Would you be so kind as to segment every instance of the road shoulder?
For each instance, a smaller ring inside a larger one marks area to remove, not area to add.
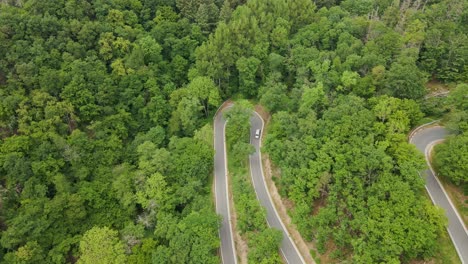
[[[293,241],[303,258],[306,263],[316,264],[310,253],[310,250],[313,249],[312,243],[306,243],[293,223],[291,217],[288,215],[286,206],[284,201],[281,197],[275,184],[272,179],[273,173],[272,168],[272,164],[267,153],[262,153],[261,160],[261,165],[263,169],[264,178],[274,206],[281,220],[285,226]],[[262,142],[264,136],[268,130],[268,125],[271,119],[271,115],[262,107],[259,105],[255,105],[255,110],[260,116],[264,121],[264,132],[262,132]]]

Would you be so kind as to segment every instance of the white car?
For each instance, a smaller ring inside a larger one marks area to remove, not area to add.
[[[260,129],[256,129],[255,134],[255,138],[258,139],[260,138],[261,130]]]

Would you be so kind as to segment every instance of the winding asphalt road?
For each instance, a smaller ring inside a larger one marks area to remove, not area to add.
[[[468,264],[468,233],[466,228],[458,213],[435,174],[431,167],[429,160],[430,149],[431,149],[433,145],[442,140],[449,134],[443,127],[437,126],[423,128],[410,137],[410,143],[414,144],[419,150],[425,154],[429,169],[425,172],[426,188],[434,204],[443,208],[445,211],[448,218],[448,232],[454,244],[461,261],[464,264]]]
[[[219,233],[221,241],[220,250],[223,264],[237,264],[237,259],[234,244],[231,221],[229,201],[228,182],[227,161],[226,154],[225,131],[226,121],[220,112],[215,116],[214,123],[214,140],[215,156],[214,160],[215,190],[216,210],[218,214],[222,216],[222,221]],[[291,238],[287,230],[281,220],[275,208],[264,179],[260,150],[261,146],[261,139],[255,139],[255,130],[260,128],[263,133],[264,121],[255,111],[251,118],[251,128],[250,139],[251,143],[255,148],[255,153],[249,156],[251,174],[254,187],[257,197],[260,201],[261,205],[265,207],[267,212],[267,221],[270,226],[279,230],[283,233],[283,239],[280,246],[280,250],[285,260],[289,264],[299,264],[305,262]]]
[[[230,211],[228,186],[226,149],[225,140],[225,130],[226,120],[222,117],[222,113],[217,113],[214,122],[214,146],[215,150],[214,165],[215,196],[216,204],[216,213],[222,216],[222,222],[219,230],[219,234],[221,241],[220,249],[222,262],[225,264],[237,264],[237,259],[235,251],[231,222]]]
[[[262,134],[264,124],[263,119],[255,111],[251,118],[250,142],[255,148],[255,153],[249,156],[251,176],[257,197],[261,204],[261,205],[265,207],[267,212],[267,221],[270,227],[275,228],[282,231],[283,237],[280,247],[280,250],[286,262],[290,264],[295,264],[306,263],[291,238],[286,228],[282,222],[274,206],[264,178],[261,160],[261,154],[260,150],[261,146],[261,139],[255,139],[255,133],[256,129],[261,129]]]

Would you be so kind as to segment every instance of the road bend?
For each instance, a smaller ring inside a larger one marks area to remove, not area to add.
[[[448,232],[451,238],[462,263],[464,264],[468,264],[468,233],[465,225],[460,216],[434,172],[429,161],[430,149],[438,142],[442,141],[448,134],[447,130],[439,126],[435,126],[431,127],[428,127],[421,129],[410,138],[410,143],[414,144],[425,155],[429,168],[424,175],[426,183],[426,188],[434,204],[444,209],[448,220]]]

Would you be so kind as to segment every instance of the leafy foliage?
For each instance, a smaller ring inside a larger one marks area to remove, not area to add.
[[[447,116],[447,126],[456,134],[449,137],[446,141],[435,147],[434,164],[441,175],[450,179],[454,183],[463,187],[466,193],[467,191],[468,181],[467,168],[468,138],[468,105],[467,101],[468,95],[468,84],[460,84],[450,94],[447,100],[447,102],[450,107],[450,111]]]
[[[174,1],[49,1],[1,1],[0,6],[0,159],[0,263],[162,263],[184,263],[219,263],[216,250],[219,245],[217,231],[219,219],[208,200],[210,196],[209,178],[213,165],[212,135],[203,127],[205,120],[220,103],[218,88],[210,78],[202,76],[189,77],[188,70],[194,62],[194,51],[205,39],[217,19],[217,7],[211,2],[200,8],[208,11],[193,19],[178,9]]]
[[[110,237],[117,249],[105,248],[120,260],[122,243],[126,261],[138,263],[219,263],[215,248],[219,245],[215,230],[219,220],[212,211],[208,186],[213,160],[210,117],[222,100],[235,95],[258,99],[274,115],[265,147],[272,159],[281,169],[280,191],[294,202],[293,218],[305,238],[316,241],[321,251],[332,240],[345,256],[352,256],[356,262],[389,262],[432,257],[435,246],[434,242],[443,224],[439,213],[421,197],[421,180],[416,176],[423,163],[414,148],[405,143],[405,133],[422,117],[417,103],[425,96],[424,82],[430,78],[448,82],[467,82],[466,0],[419,1],[251,0],[63,1],[24,0],[0,2],[0,258],[2,263],[60,263],[84,261],[89,251],[80,251],[80,243],[97,230],[108,228],[101,237]],[[459,85],[450,98],[449,127],[458,134],[441,147],[436,159],[458,183],[465,168],[454,161],[463,154],[467,122],[466,85]],[[276,234],[264,230],[260,221],[261,207],[254,205],[255,196],[247,195],[241,200],[249,217],[241,227],[258,229],[259,237],[267,242],[252,250],[251,261],[257,261],[264,250],[268,259],[276,263],[278,254],[272,254]],[[241,165],[249,151],[247,117],[238,108],[232,116],[229,146]]]
[[[112,230],[108,228],[100,228],[94,227],[86,232],[80,242],[80,248],[81,256],[78,263],[82,264],[97,263],[125,263],[125,257],[123,243],[119,240],[117,231]]]
[[[450,137],[447,142],[435,147],[436,154],[434,158],[435,158],[435,165],[440,173],[442,175],[449,178],[453,182],[458,185],[465,185],[468,183],[467,166],[467,157],[466,153],[468,152],[468,136],[465,132],[464,134],[456,136]]]

